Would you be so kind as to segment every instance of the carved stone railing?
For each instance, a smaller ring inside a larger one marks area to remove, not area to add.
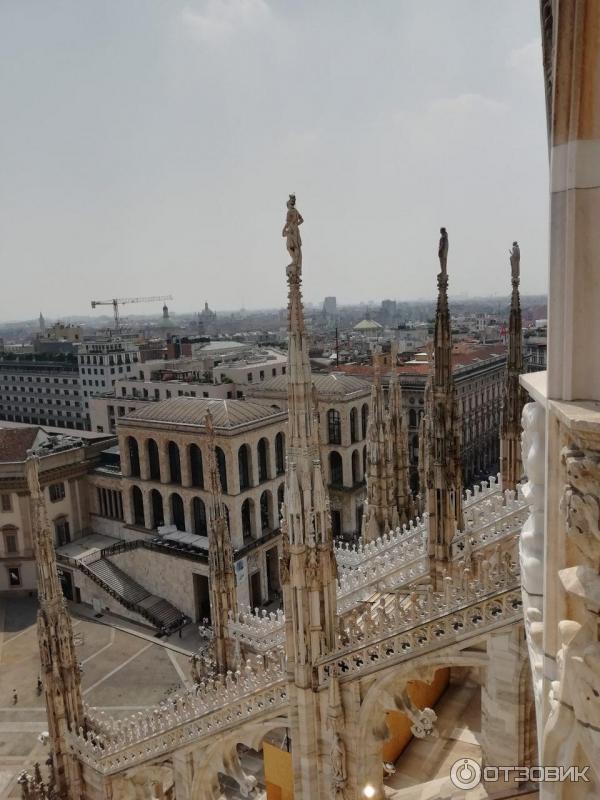
[[[342,680],[344,676],[375,671],[398,661],[407,660],[430,650],[446,647],[472,636],[522,618],[522,601],[520,589],[520,577],[515,567],[509,565],[503,575],[500,567],[496,576],[486,575],[476,581],[447,579],[446,591],[442,593],[429,592],[420,596],[414,593],[409,606],[400,602],[393,614],[382,612],[380,616],[363,615],[363,623],[354,627],[353,620],[341,635],[343,643],[339,650],[322,659],[318,665],[318,681],[320,686],[327,683],[330,671],[335,665]],[[368,621],[365,629],[364,619]]]
[[[340,577],[337,594],[337,614],[342,616],[371,597],[376,592],[388,592],[397,590],[425,576],[428,572],[429,566],[426,543],[426,532],[420,532],[402,553],[396,553],[385,558],[381,556],[354,570],[345,571]],[[240,646],[256,653],[263,653],[282,646],[285,638],[285,617],[283,611],[269,614],[265,611],[244,607],[228,623],[228,635],[237,642]]]
[[[491,526],[501,517],[517,513],[517,509],[526,509],[526,503],[520,491],[516,496],[514,492],[502,492],[499,485],[499,477],[490,476],[489,481],[483,481],[480,486],[475,486],[473,491],[466,489],[464,504],[466,527],[464,534]],[[336,545],[336,558],[338,566],[345,570],[354,569],[366,564],[372,559],[402,551],[423,532],[427,530],[427,513],[407,525],[388,532],[368,543],[350,546],[344,543]],[[455,540],[460,540],[461,533]]]
[[[335,544],[335,551],[338,567],[345,569],[357,568],[372,559],[387,553],[391,550],[406,547],[413,539],[418,537],[426,527],[427,514],[410,521],[409,525],[404,525],[383,534],[373,541],[350,546],[346,543]]]
[[[283,644],[285,637],[285,617],[282,609],[269,613],[265,610],[256,609],[252,610],[249,606],[241,606],[235,618],[231,613],[227,626],[229,637],[237,641],[242,648],[246,648],[258,653],[264,653],[278,648]]]
[[[468,548],[473,553],[512,535],[519,533],[528,515],[528,505],[521,493],[517,498],[513,492],[505,492],[506,504],[495,508],[490,508],[487,513],[476,520],[466,522],[465,529],[454,537],[451,543],[451,559],[462,558]]]
[[[248,662],[242,670],[174,694],[158,706],[123,719],[114,719],[92,708],[85,708],[88,728],[70,736],[71,748],[78,758],[102,774],[116,773],[155,758],[228,728],[238,728],[245,723],[285,711],[288,705],[287,682],[283,664],[276,663],[264,668],[260,658],[254,665]]]

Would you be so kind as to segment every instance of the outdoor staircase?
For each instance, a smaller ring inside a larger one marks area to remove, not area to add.
[[[142,616],[161,632],[170,632],[189,622],[188,618],[174,606],[164,599],[151,594],[122,570],[106,558],[100,558],[85,564],[79,562],[77,566],[106,592],[127,608]]]

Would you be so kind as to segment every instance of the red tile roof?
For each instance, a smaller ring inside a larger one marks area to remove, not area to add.
[[[26,460],[27,450],[31,449],[38,435],[40,428],[35,426],[17,429],[7,428],[0,428],[0,462],[16,462]]]

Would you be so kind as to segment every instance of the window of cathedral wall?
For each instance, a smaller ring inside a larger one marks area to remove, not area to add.
[[[0,497],[1,498],[0,503],[1,510],[4,512],[10,512],[12,509],[12,501],[11,494],[7,493],[3,493]]]

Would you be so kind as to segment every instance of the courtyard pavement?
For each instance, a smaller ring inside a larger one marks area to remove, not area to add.
[[[184,630],[180,639],[176,633],[168,641],[155,639],[151,630],[125,620],[105,615],[97,621],[92,610],[82,606],[71,606],[76,652],[83,668],[82,684],[84,699],[88,704],[102,708],[113,716],[124,716],[156,704],[189,681],[188,653],[197,646],[199,639],[195,625]],[[43,698],[37,695],[36,688],[40,667],[36,624],[37,602],[34,598],[20,597],[16,598],[0,598],[0,798],[20,797],[20,790],[16,783],[19,773],[37,760],[44,761],[48,750],[38,740],[38,735],[48,729]],[[17,704],[13,704],[13,690],[18,696]]]

